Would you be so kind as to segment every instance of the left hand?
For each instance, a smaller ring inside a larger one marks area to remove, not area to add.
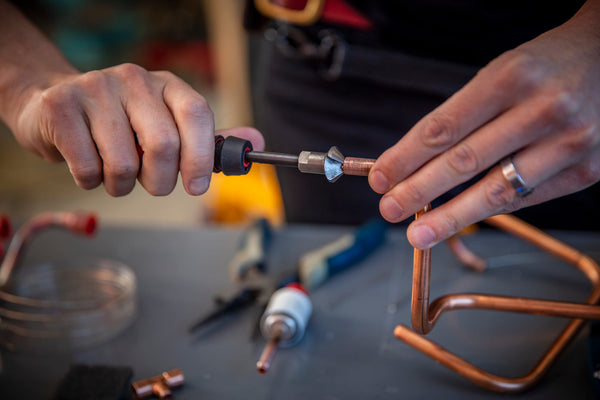
[[[369,182],[373,190],[384,195],[380,203],[380,213],[389,222],[399,222],[414,214],[435,198],[496,164],[501,160],[514,153],[513,163],[527,186],[535,189],[530,196],[520,197],[503,175],[499,166],[492,168],[486,176],[453,199],[423,216],[409,226],[407,236],[412,245],[421,249],[429,248],[467,226],[492,215],[509,212],[581,190],[600,180],[600,0],[591,0],[568,22],[502,55],[481,70],[466,86],[421,120],[396,144],[381,155],[371,170]]]

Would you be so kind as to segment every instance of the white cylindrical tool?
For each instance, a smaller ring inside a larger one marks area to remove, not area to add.
[[[279,346],[286,347],[292,346],[299,342],[303,336],[312,311],[312,305],[309,297],[305,289],[300,284],[292,283],[278,290],[273,294],[261,319],[261,332],[265,338],[271,339],[278,335],[278,342]]]

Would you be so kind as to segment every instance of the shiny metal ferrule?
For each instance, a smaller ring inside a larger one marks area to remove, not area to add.
[[[335,182],[343,175],[342,166],[344,162],[344,157],[338,149],[334,146],[326,153],[305,151],[301,152],[298,158],[298,168],[301,172],[305,173],[320,174],[325,175],[329,182]]]

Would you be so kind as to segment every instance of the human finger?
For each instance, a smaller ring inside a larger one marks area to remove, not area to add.
[[[442,194],[477,175],[508,155],[535,142],[548,135],[554,129],[569,129],[562,123],[557,110],[556,101],[552,99],[540,99],[536,97],[508,110],[472,133],[443,153],[434,158],[387,192],[380,201],[380,211],[383,217],[391,222],[398,222],[410,216]],[[553,174],[567,166],[573,159],[574,153],[580,150],[571,144],[572,152],[564,151],[560,144],[562,141],[569,148],[567,141],[579,143],[577,130],[564,135],[562,133],[550,137],[546,145],[551,153],[558,153],[550,161],[542,156],[538,161],[542,163],[552,162],[551,170]]]
[[[44,142],[48,144],[39,149],[43,157],[57,162],[61,158],[65,160],[76,183],[80,187],[87,190],[95,188],[102,183],[103,179],[102,163],[95,144],[92,139],[89,128],[84,118],[84,112],[76,94],[69,85],[60,85],[47,90],[40,96],[37,108],[39,110],[41,131]]]
[[[481,70],[469,83],[421,120],[394,145],[387,150],[378,158],[369,175],[369,183],[372,189],[378,193],[382,194],[417,170],[428,161],[445,151],[480,127],[498,116],[521,98],[525,92],[530,91],[537,77],[535,73],[528,70],[528,58],[516,50],[506,53]]]
[[[120,99],[119,105],[124,109],[131,128],[128,135],[123,134],[123,140],[127,142],[128,161],[135,160],[137,178],[148,193],[157,196],[167,195],[172,191],[176,183],[179,165],[179,135],[171,114],[162,99],[162,84],[153,80],[151,75],[144,68],[131,64],[123,64],[112,69],[111,73],[117,82]],[[135,143],[136,137],[141,151],[141,159],[136,150]]]
[[[500,166],[495,167],[481,180],[453,199],[423,216],[409,226],[407,235],[412,245],[421,249],[428,248],[449,237],[467,226],[496,214],[510,212],[578,191],[600,180],[600,160],[597,148],[566,168],[560,170],[538,161],[548,155],[548,148],[539,145],[538,147],[525,149],[515,155],[512,160],[515,169],[528,188],[535,188],[531,194],[522,198],[503,174]]]
[[[171,73],[161,71],[154,74],[165,80],[163,96],[165,102],[173,116],[178,128],[181,142],[180,161],[179,167],[181,174],[184,188],[190,195],[201,195],[208,189],[213,168],[214,158],[214,121],[213,114],[206,100],[186,83]]]
[[[94,93],[94,96],[83,97],[82,104],[90,129],[90,133],[102,161],[103,181],[106,192],[113,196],[122,196],[128,194],[134,188],[139,168],[139,160],[135,147],[134,135],[130,125],[130,121],[123,108],[120,98],[114,95],[116,91],[111,76],[103,71],[93,71],[86,74],[79,83],[88,93]]]

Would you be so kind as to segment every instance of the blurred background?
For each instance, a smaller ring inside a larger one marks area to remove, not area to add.
[[[38,0],[13,2],[54,42],[76,68],[85,71],[104,68],[127,62],[139,64],[149,70],[169,70],[184,79],[208,100],[214,113],[217,129],[240,125],[253,125],[249,85],[248,38],[242,26],[244,0],[132,0],[125,2],[113,0]],[[0,214],[5,213],[19,221],[42,211],[75,210],[95,211],[104,223],[128,225],[176,225],[182,227],[210,223],[241,223],[258,216],[266,216],[277,225],[283,221],[283,212],[274,171],[268,167],[255,165],[248,177],[232,177],[214,176],[210,191],[205,196],[193,197],[186,194],[180,181],[172,194],[165,197],[152,197],[138,184],[131,194],[117,199],[107,195],[102,186],[88,192],[76,186],[65,163],[48,163],[20,147],[4,124],[0,123]]]

